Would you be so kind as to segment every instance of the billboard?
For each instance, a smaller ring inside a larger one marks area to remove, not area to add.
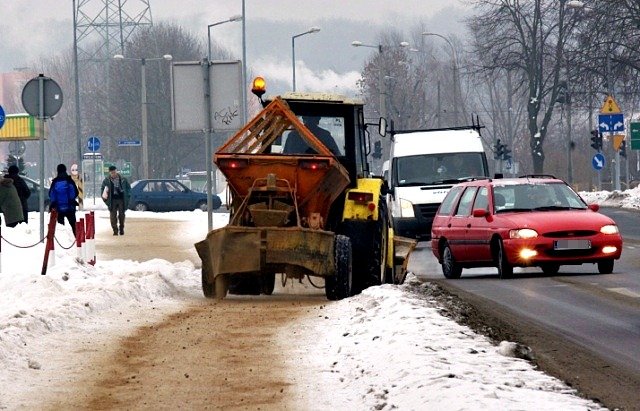
[[[0,141],[38,140],[40,135],[41,126],[39,121],[37,121],[35,117],[25,113],[20,114],[12,114],[6,115],[6,120],[4,125],[0,130]]]
[[[214,61],[210,62],[208,69],[210,93],[209,101],[210,105],[211,124],[207,127],[205,118],[204,81],[205,72],[203,66],[206,62],[195,61],[191,62],[173,62],[171,69],[172,126],[174,131],[181,132],[200,132],[209,128],[215,131],[234,131],[241,128],[242,110],[242,66],[239,60],[231,61]]]

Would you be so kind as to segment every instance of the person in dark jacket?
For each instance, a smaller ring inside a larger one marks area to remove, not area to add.
[[[131,186],[126,178],[117,172],[117,168],[113,165],[109,167],[109,176],[104,179],[101,187],[102,197],[110,212],[110,221],[113,231],[113,235],[124,235],[125,213],[129,202]]]
[[[18,224],[23,221],[24,216],[22,210],[20,200],[12,179],[6,178],[0,176],[0,210],[5,218],[5,223],[7,227],[14,227]]]
[[[64,219],[67,219],[72,228],[74,236],[76,235],[76,216],[75,214],[77,203],[75,199],[78,195],[78,190],[76,185],[72,178],[68,175],[64,164],[57,165],[57,175],[52,181],[49,192],[50,204],[50,210],[57,210],[58,214],[57,219],[58,223],[64,225]]]
[[[5,176],[5,178],[11,178],[18,193],[23,211],[25,225],[28,223],[28,205],[27,200],[30,196],[31,192],[26,183],[19,175],[19,169],[17,165],[12,165],[8,167],[8,172]]]

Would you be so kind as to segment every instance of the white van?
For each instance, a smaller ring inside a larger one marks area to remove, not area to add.
[[[430,237],[433,218],[442,200],[452,186],[471,177],[482,178],[489,178],[489,170],[486,156],[478,126],[439,129],[392,132],[392,137],[389,162],[383,166],[383,172],[387,180],[389,188],[387,202],[396,235],[413,238],[426,239]]]

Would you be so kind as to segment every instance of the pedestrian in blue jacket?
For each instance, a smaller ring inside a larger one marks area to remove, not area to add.
[[[75,213],[77,204],[76,199],[78,195],[78,190],[76,185],[72,178],[68,175],[64,164],[57,165],[57,175],[52,181],[49,192],[50,204],[50,210],[57,210],[58,214],[57,218],[57,222],[64,225],[64,219],[67,219],[72,228],[74,236],[76,235],[76,218]]]

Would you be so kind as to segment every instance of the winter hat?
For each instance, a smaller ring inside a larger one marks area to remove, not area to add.
[[[66,173],[66,166],[64,164],[60,164],[57,166],[57,170],[58,174]]]
[[[112,166],[109,166],[108,170],[111,171],[115,171],[117,169],[114,165],[110,165]]]
[[[11,165],[10,167],[9,165],[8,172],[10,174],[18,174],[19,172],[19,168],[15,165]]]

